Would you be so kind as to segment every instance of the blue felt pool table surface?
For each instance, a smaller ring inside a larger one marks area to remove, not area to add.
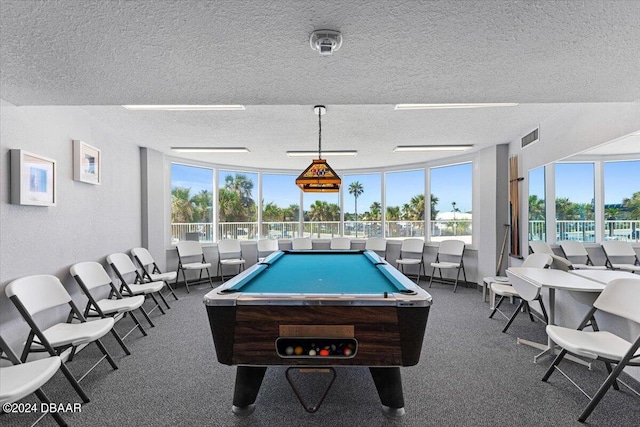
[[[331,294],[380,294],[407,291],[405,287],[385,269],[386,262],[372,252],[354,251],[335,251],[331,252],[311,251],[289,251],[287,252],[278,252],[266,258],[263,264],[232,286],[229,290],[247,293],[267,293],[271,294],[286,293]]]

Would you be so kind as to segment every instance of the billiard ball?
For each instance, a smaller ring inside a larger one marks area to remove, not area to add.
[[[308,354],[310,355],[308,356],[316,356],[316,350],[312,349],[310,349]]]
[[[344,352],[343,350],[345,356],[351,356],[353,352],[349,347],[348,347],[344,349]]]
[[[328,349],[322,349],[319,354],[321,355],[319,356],[329,356],[329,354],[330,354]]]
[[[295,354],[298,355],[302,355],[303,352],[303,348],[300,346],[296,346],[294,350]]]
[[[294,348],[291,346],[287,346],[289,347],[286,347],[285,351],[286,355],[292,355],[294,352]]]

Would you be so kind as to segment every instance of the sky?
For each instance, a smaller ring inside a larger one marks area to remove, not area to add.
[[[436,209],[443,212],[452,210],[451,202],[456,202],[457,207],[462,212],[472,211],[472,162],[463,164],[430,169],[431,191],[439,200]],[[594,167],[592,163],[556,163],[556,197],[561,198],[566,197],[576,203],[591,203],[594,197]],[[605,188],[605,204],[621,203],[623,198],[630,197],[635,192],[640,191],[640,161],[604,162]],[[386,174],[387,192],[387,206],[401,206],[414,196],[424,192],[424,170],[392,172]],[[354,197],[347,192],[350,183],[357,181],[362,184],[364,191],[358,199],[358,213],[366,212],[374,201],[381,202],[381,174],[355,174],[342,176],[345,211],[351,213],[355,212]],[[263,199],[265,203],[273,202],[282,207],[299,204],[300,192],[295,183],[295,175],[263,174]],[[203,189],[212,190],[213,170],[190,166],[172,163],[172,187],[179,186],[190,188],[192,196]],[[544,168],[540,167],[529,172],[528,177],[529,193],[544,198]],[[316,199],[339,204],[339,193],[304,193],[304,210],[308,210],[310,206]],[[244,173],[256,182],[253,197],[257,199],[257,173]],[[224,177],[233,171],[219,170],[221,185],[224,185]]]

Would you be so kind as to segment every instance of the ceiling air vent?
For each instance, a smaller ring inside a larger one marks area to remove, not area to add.
[[[531,132],[523,137],[522,136],[521,143],[521,147],[524,148],[529,145],[539,140],[539,129],[537,128]]]

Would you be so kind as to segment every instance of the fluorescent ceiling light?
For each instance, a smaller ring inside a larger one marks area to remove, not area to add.
[[[502,107],[506,107],[517,106],[518,103],[462,103],[458,104],[396,104],[394,110],[409,110],[432,109],[462,109],[479,108]]]
[[[130,110],[151,111],[236,111],[245,110],[244,105],[123,105],[123,107]]]
[[[185,153],[205,152],[212,153],[249,153],[250,151],[245,147],[170,147],[173,151]]]
[[[473,148],[473,145],[426,145],[408,146],[398,146],[394,148],[393,152],[408,152],[431,151],[464,151]]]
[[[335,150],[333,151],[322,151],[322,156],[357,156],[357,150]],[[287,151],[286,153],[288,157],[314,157],[318,156],[318,151]]]

